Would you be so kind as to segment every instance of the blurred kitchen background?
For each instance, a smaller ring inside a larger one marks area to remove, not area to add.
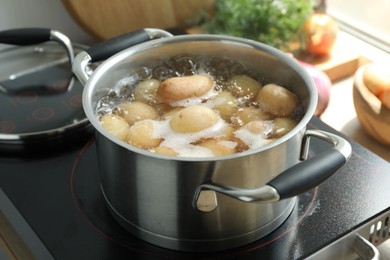
[[[69,14],[63,4],[61,0],[16,0],[18,1],[10,0],[0,0],[0,30],[22,27],[49,27],[60,31],[67,35],[72,41],[82,43],[89,43],[95,41],[94,37],[92,37],[79,26]]]
[[[0,30],[18,27],[32,26],[35,27],[53,27],[63,32],[73,40],[82,43],[86,43],[91,42],[94,38],[92,37],[79,26],[69,14],[64,6],[62,1],[58,0],[36,0],[32,1],[28,0],[2,0],[0,11]],[[355,25],[355,27],[360,29],[382,39],[390,45],[390,19],[386,19],[390,9],[390,0],[349,0],[345,1],[331,0],[327,0],[328,12],[329,13],[339,19],[343,20],[347,23]]]

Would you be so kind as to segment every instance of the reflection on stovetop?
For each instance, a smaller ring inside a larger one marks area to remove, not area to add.
[[[44,244],[56,259],[183,259],[257,259],[261,258],[272,259],[297,259],[306,257],[347,233],[388,208],[390,204],[390,165],[364,148],[352,142],[353,154],[348,164],[320,186],[313,190],[298,196],[296,205],[290,217],[277,229],[269,235],[247,246],[221,252],[190,254],[163,249],[144,242],[132,236],[114,221],[105,205],[100,191],[98,169],[95,153],[94,141],[90,140],[77,148],[50,156],[43,156],[32,160],[21,158],[0,158],[0,182],[1,187]],[[309,128],[318,128],[335,132],[315,118],[310,123]],[[322,150],[321,144],[313,143],[312,154]]]

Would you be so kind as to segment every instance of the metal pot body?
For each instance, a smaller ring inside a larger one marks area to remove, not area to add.
[[[193,205],[194,195],[201,184],[210,182],[219,184],[247,189],[258,187],[266,183],[280,172],[297,163],[301,141],[301,133],[273,148],[257,153],[241,157],[218,160],[198,161],[186,161],[162,159],[134,152],[116,144],[102,134],[97,133],[98,156],[100,164],[101,187],[109,208],[118,222],[136,236],[159,246],[178,250],[193,251],[200,251],[219,250],[236,247],[256,240],[268,234],[282,224],[292,211],[295,204],[295,197],[274,202],[265,203],[257,202],[248,203],[211,191],[207,194],[202,203],[214,210],[208,212],[203,212],[196,209]]]
[[[246,244],[263,237],[278,227],[291,213],[296,201],[295,197],[269,202],[245,202],[211,190],[205,192],[194,202],[197,190],[203,183],[214,183],[219,185],[241,189],[255,189],[264,185],[285,170],[298,164],[306,126],[313,114],[316,106],[317,96],[316,88],[311,79],[293,58],[273,48],[254,41],[224,36],[200,35],[187,35],[154,40],[137,45],[120,52],[102,63],[87,81],[83,96],[83,103],[86,114],[96,130],[97,152],[100,165],[101,187],[109,208],[119,223],[136,236],[154,244],[171,249],[190,251],[210,251],[221,250]],[[275,83],[287,87],[297,95],[303,107],[304,115],[297,127],[277,141],[260,148],[233,155],[209,158],[183,158],[160,155],[138,149],[116,139],[103,129],[95,115],[96,108],[100,99],[125,78],[137,75],[145,66],[153,67],[169,58],[181,54],[188,54],[207,57],[223,57],[238,61],[247,68],[261,75],[263,83]]]

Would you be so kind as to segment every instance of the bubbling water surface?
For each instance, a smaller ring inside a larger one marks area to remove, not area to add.
[[[215,106],[220,104],[221,100],[217,101],[213,98],[223,91],[229,91],[229,80],[236,75],[246,75],[261,83],[262,77],[245,68],[241,63],[227,58],[215,57],[202,57],[186,54],[182,54],[161,62],[157,67],[142,66],[134,73],[125,77],[112,86],[106,95],[99,100],[96,112],[98,118],[107,114],[118,114],[118,105],[124,102],[132,102],[137,101],[133,94],[139,83],[152,79],[163,81],[175,77],[181,77],[195,75],[205,75],[211,78],[213,82],[213,88],[203,95],[184,99],[170,103],[161,101],[157,95],[153,94],[145,99],[148,104],[156,109],[160,116],[160,119],[148,119],[153,125],[151,138],[158,138],[162,139],[160,146],[167,147],[172,150],[175,156],[190,157],[212,157],[223,145],[223,149],[235,153],[250,149],[255,149],[276,140],[274,132],[280,131],[273,122],[277,115],[272,115],[266,120],[250,115],[246,116],[252,120],[262,120],[265,127],[259,132],[254,132],[247,128],[243,127],[248,119],[232,114],[230,118],[221,119],[219,110],[215,110]],[[218,122],[210,127],[194,133],[180,133],[171,128],[169,123],[172,117],[169,113],[176,113],[175,108],[179,111],[184,107],[192,106],[199,105],[213,109],[219,117]],[[256,101],[253,97],[235,96],[233,100],[225,101],[234,109],[238,111],[247,107],[259,109]],[[293,118],[295,122],[299,121],[303,113],[302,107],[298,105],[293,114],[288,117]],[[218,140],[216,148],[207,148],[199,144],[209,139]],[[154,152],[155,147],[139,147]],[[245,122],[238,125],[233,122]],[[287,128],[295,126],[286,125]]]

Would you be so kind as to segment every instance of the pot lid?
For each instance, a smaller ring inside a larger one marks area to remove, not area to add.
[[[89,123],[84,113],[81,101],[83,87],[72,73],[67,51],[61,45],[51,42],[20,47],[11,47],[0,52],[0,149],[14,145],[24,146],[34,144],[38,145],[74,135],[89,128]],[[86,48],[80,45],[74,45],[74,52],[77,53]]]

